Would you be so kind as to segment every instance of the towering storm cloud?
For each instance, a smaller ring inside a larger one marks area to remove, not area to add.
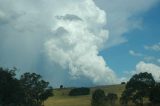
[[[70,75],[73,80],[77,79],[81,80],[83,76],[96,84],[108,84],[116,82],[116,76],[112,70],[107,65],[103,57],[98,54],[103,48],[108,38],[108,31],[104,27],[106,24],[106,13],[102,10],[98,8],[92,0],[54,0],[18,0],[0,0],[0,29],[1,35],[0,44],[1,50],[0,61],[1,65],[8,66],[16,66],[23,70],[26,69],[26,71],[31,70],[37,70],[39,66],[43,67],[43,65],[48,63],[39,62],[41,58],[48,58],[49,64],[55,66],[55,64],[60,66],[62,70],[64,70]],[[49,69],[39,73],[51,73],[56,74],[57,68],[55,69]]]
[[[96,84],[107,84],[114,83],[116,79],[116,77],[114,73],[106,64],[102,56],[99,56],[99,51],[103,48],[104,44],[108,38],[108,31],[104,29],[103,28],[106,23],[106,16],[105,12],[101,10],[96,6],[92,0],[88,0],[82,1],[81,2],[74,0],[76,1],[72,1],[72,5],[67,5],[61,10],[54,14],[54,23],[52,27],[53,35],[45,44],[46,50],[51,60],[59,64],[65,69],[69,69],[68,71],[73,78],[78,78],[82,76],[84,76],[88,78],[94,82]]]
[[[142,14],[146,12],[159,3],[159,0],[138,0],[140,1],[130,0],[128,3],[128,0],[57,0],[0,0],[0,66],[5,67],[12,67],[16,66],[18,69],[18,73],[19,75],[25,72],[35,72],[42,75],[46,80],[50,81],[53,86],[58,86],[62,84],[66,86],[91,86],[94,84],[109,84],[117,82],[117,77],[121,77],[117,69],[114,71],[106,64],[111,61],[109,65],[114,66],[112,63],[112,58],[111,60],[106,60],[107,55],[104,54],[105,51],[116,45],[126,42],[128,37],[124,36],[125,35],[132,30],[136,28],[140,29],[144,26]],[[118,51],[117,55],[121,56],[119,53],[119,49],[115,50]],[[116,69],[116,65],[112,68]],[[115,61],[118,61],[115,56]],[[117,76],[116,75],[114,72],[117,72]],[[102,57],[105,56],[105,59]]]

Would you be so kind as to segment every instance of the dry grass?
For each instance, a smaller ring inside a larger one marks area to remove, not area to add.
[[[45,102],[45,106],[91,106],[89,105],[90,103],[90,96],[78,96],[76,97],[60,97],[62,98],[58,97],[59,98],[55,97],[50,98]]]
[[[46,102],[45,100],[45,106],[91,106],[91,95],[84,96],[68,96],[68,94],[71,89],[72,88],[68,88],[66,89],[55,89],[54,92],[54,96],[49,98]],[[92,92],[96,89],[100,89],[104,90],[106,94],[109,93],[115,93],[119,96],[117,97],[120,98],[121,94],[125,88],[125,85],[111,85],[107,86],[103,86],[91,88],[91,93],[92,95]],[[116,102],[116,106],[120,106],[119,102],[119,98]],[[130,103],[129,106],[135,106],[135,105]]]

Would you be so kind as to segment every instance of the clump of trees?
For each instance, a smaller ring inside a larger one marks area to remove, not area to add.
[[[23,87],[23,89],[25,93],[25,104],[30,104],[30,106],[39,106],[44,103],[44,102],[48,97],[53,95],[52,92],[52,87],[47,86],[49,85],[49,82],[44,81],[41,76],[35,73],[25,73],[21,76],[20,81]]]
[[[156,83],[151,73],[143,72],[145,73],[141,73],[133,75],[133,77],[127,82],[126,87],[124,91],[121,96],[120,101],[122,105],[127,106],[129,101],[131,101],[137,105],[135,106],[143,106],[144,104],[144,98],[149,98],[150,102],[155,104],[160,103],[160,88],[159,84]]]
[[[94,91],[92,95],[92,99],[91,104],[93,106],[107,106],[105,105],[110,106],[115,106],[115,103],[118,98],[117,94],[112,93],[108,93],[106,96],[105,93],[103,90],[99,89],[98,89]]]
[[[90,88],[87,88],[83,87],[81,88],[76,88],[72,89],[69,93],[69,96],[76,96],[85,95],[89,95],[90,93]]]
[[[121,86],[122,85],[126,84],[126,82],[121,82]]]
[[[24,96],[25,96],[20,82],[19,80],[15,78],[15,74],[16,68],[12,69],[11,70],[7,69],[0,68],[0,105],[3,106],[10,106],[10,105],[14,106],[18,105],[17,106],[23,103],[24,101]]]
[[[108,102],[106,103],[112,105],[110,106],[115,106],[116,101],[118,98],[117,94],[112,93],[108,93],[108,94],[105,98],[107,99],[104,99]]]
[[[122,106],[129,106],[131,102],[135,104],[135,106],[143,106],[144,104],[144,100],[146,100],[146,99],[150,101],[150,104],[147,105],[152,106],[160,106],[160,83],[156,82],[153,77],[151,73],[143,72],[145,73],[141,73],[133,75],[132,77],[126,84],[125,90],[123,92],[120,99],[120,104],[121,102]],[[92,95],[91,105],[94,106],[115,106],[116,100],[118,99],[117,95],[113,93],[108,93],[106,96],[104,91],[100,89],[98,89],[94,91]]]
[[[8,69],[0,68],[0,105],[5,106],[42,106],[45,100],[49,97],[53,95],[52,87],[49,86],[49,82],[44,81],[41,76],[35,73],[25,73],[22,75],[21,75],[20,79],[18,79],[14,76],[16,76],[15,71],[16,73],[16,68],[10,69]]]
[[[105,92],[103,90],[99,89],[98,89],[94,91],[92,95],[92,99],[91,104],[93,106],[105,106]]]

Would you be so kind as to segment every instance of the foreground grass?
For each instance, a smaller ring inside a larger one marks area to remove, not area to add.
[[[79,96],[77,97],[69,97],[55,98],[57,97],[50,98],[45,102],[45,106],[90,106],[90,96]]]
[[[45,106],[92,106],[90,105],[91,103],[91,95],[84,96],[68,96],[68,94],[71,89],[67,88],[68,89],[58,89],[54,90],[54,95],[56,96],[51,97],[46,101],[45,102]],[[96,89],[100,89],[104,90],[106,94],[109,93],[116,93],[118,95],[118,99],[121,95],[121,94],[123,91],[125,87],[125,85],[110,85],[108,86],[103,86],[91,88],[91,93],[92,95],[92,92]],[[120,106],[119,104],[119,100],[117,100],[116,105],[116,106]]]
[[[82,96],[68,96],[68,94],[71,89],[72,88],[59,89],[55,89],[54,92],[54,96],[49,98],[49,99],[45,101],[45,106],[91,106],[91,98],[93,91],[97,90],[95,89],[100,89],[104,90],[106,94],[109,93],[116,93],[118,96],[118,100],[117,100],[115,105],[117,106],[121,106],[119,102],[119,97],[120,99],[121,95],[125,88],[125,85],[109,85],[107,86],[103,86],[95,87],[91,88],[91,92],[90,95]],[[145,100],[144,106],[149,106],[151,105],[147,105],[148,100]],[[128,106],[137,106],[132,103],[129,103]],[[109,106],[111,105],[106,105]]]

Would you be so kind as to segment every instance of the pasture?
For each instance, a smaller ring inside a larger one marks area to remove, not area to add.
[[[117,97],[120,98],[121,94],[125,88],[125,85],[106,85],[108,86],[103,86],[93,87],[92,86],[90,95],[80,96],[68,96],[68,94],[71,89],[71,88],[55,89],[54,92],[54,96],[49,98],[49,99],[45,101],[45,106],[91,106],[91,98],[92,92],[96,89],[100,89],[104,90],[106,94],[109,93],[115,93],[119,96]],[[119,98],[116,102],[116,106],[119,106]]]

